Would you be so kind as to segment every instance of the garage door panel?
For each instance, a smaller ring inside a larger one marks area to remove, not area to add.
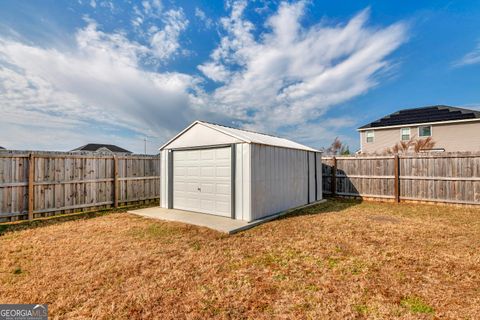
[[[187,154],[185,153],[177,153],[175,156],[176,160],[183,160],[187,159]]]
[[[217,194],[216,197],[216,202],[219,203],[228,203],[229,205],[230,201],[230,195],[221,195]]]
[[[230,210],[231,210],[229,203],[221,202],[217,202],[216,204],[216,208],[215,208],[217,212],[225,213],[226,215],[230,214]]]
[[[215,158],[215,150],[213,149],[208,149],[206,150],[202,150],[200,155],[200,159],[205,160],[214,160]]]
[[[202,199],[201,202],[201,207],[202,211],[207,211],[207,212],[211,211],[215,211],[215,201],[211,200]]]
[[[227,177],[229,178],[231,174],[231,168],[226,166],[221,166],[223,167],[216,167],[215,174],[216,172],[216,177]]]
[[[174,177],[173,181],[174,187],[174,208],[226,216],[230,217],[231,213],[231,148],[218,148],[214,149],[197,150],[179,151],[174,151]]]
[[[229,148],[223,148],[221,149],[215,149],[215,153],[216,159],[220,160],[223,159],[225,160],[230,159],[231,153],[231,149]]]
[[[200,191],[202,195],[208,195],[206,194],[213,196],[215,195],[215,184],[213,183],[200,183]]]
[[[175,183],[174,186],[174,191],[179,192],[183,192],[181,191],[186,190],[186,183],[184,182],[177,181],[176,185]]]
[[[198,186],[197,183],[193,182],[187,182],[186,185],[186,189],[185,189],[187,192],[197,194],[198,190]]]
[[[197,160],[199,157],[200,152],[197,150],[193,150],[189,151],[185,151],[185,155],[186,155],[185,159],[188,160]]]
[[[205,177],[210,178],[215,176],[215,167],[211,166],[207,166],[209,167],[202,167],[200,171],[200,175],[202,178]]]
[[[227,184],[216,184],[216,193],[218,194],[230,196],[231,192],[231,186]]]
[[[177,168],[173,168],[175,169],[178,176],[185,176],[187,171],[186,172],[186,168],[182,167],[175,167]]]
[[[186,175],[189,177],[199,177],[200,175],[200,168],[196,167],[187,167],[186,170]]]

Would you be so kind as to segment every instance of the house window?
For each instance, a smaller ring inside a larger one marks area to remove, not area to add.
[[[374,141],[374,131],[367,131],[366,134],[366,142],[369,143],[373,143]]]
[[[401,128],[401,139],[402,141],[406,141],[410,140],[410,128]]]
[[[430,137],[432,134],[431,126],[420,126],[419,129],[419,136],[422,137]]]

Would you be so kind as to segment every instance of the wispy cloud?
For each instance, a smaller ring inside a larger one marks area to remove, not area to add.
[[[218,46],[211,54],[210,60],[199,66],[205,76],[222,84],[211,95],[211,105],[221,106],[227,115],[238,120],[247,127],[273,132],[280,131],[291,132],[292,127],[299,129],[307,123],[315,121],[334,106],[365,93],[377,85],[379,75],[390,67],[392,63],[386,58],[407,40],[406,24],[398,23],[382,28],[368,26],[369,10],[362,11],[345,24],[331,25],[319,24],[306,28],[300,22],[305,10],[306,2],[282,3],[277,12],[268,18],[266,22],[269,31],[255,37],[253,23],[245,19],[244,12],[247,5],[246,0],[232,3],[230,16],[223,18],[221,22],[225,33]]]
[[[195,15],[199,20],[203,22],[206,28],[209,29],[213,26],[213,21],[211,18],[207,17],[206,13],[198,7],[196,7],[195,10]]]
[[[460,59],[454,62],[453,65],[455,67],[460,67],[469,65],[478,64],[480,63],[480,41],[478,41],[476,47],[471,51],[466,54]]]
[[[183,10],[179,9],[178,10],[170,9],[164,15],[164,21],[165,25],[163,29],[156,32],[151,36],[150,42],[155,56],[162,60],[164,60],[170,57],[179,51],[180,47],[179,38],[181,34],[186,28],[189,22],[184,15]]]

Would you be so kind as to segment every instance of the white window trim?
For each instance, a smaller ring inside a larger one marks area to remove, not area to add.
[[[423,138],[432,137],[433,135],[433,126],[431,125],[420,125],[422,126],[418,126],[418,136],[419,138]],[[420,128],[423,127],[428,127],[426,126],[430,127],[430,136],[421,136],[420,133]]]
[[[374,143],[375,141],[375,131],[373,130],[367,130],[369,131],[365,131],[365,142],[367,143]],[[368,133],[370,132],[372,133],[372,137],[374,139],[370,142],[368,140]]]
[[[408,141],[412,138],[411,131],[411,127],[403,127],[401,128],[400,129],[400,141]],[[405,140],[403,139],[403,135],[402,131],[405,129],[408,129],[409,133],[408,136],[409,134],[409,139]]]

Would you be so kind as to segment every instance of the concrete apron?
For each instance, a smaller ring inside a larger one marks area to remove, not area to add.
[[[156,219],[179,222],[199,226],[206,227],[223,233],[232,234],[249,229],[266,222],[273,220],[297,210],[322,203],[326,201],[325,199],[313,203],[287,210],[264,218],[249,222],[213,215],[195,212],[186,211],[174,209],[169,209],[158,207],[154,207],[136,210],[128,211],[128,213]]]

